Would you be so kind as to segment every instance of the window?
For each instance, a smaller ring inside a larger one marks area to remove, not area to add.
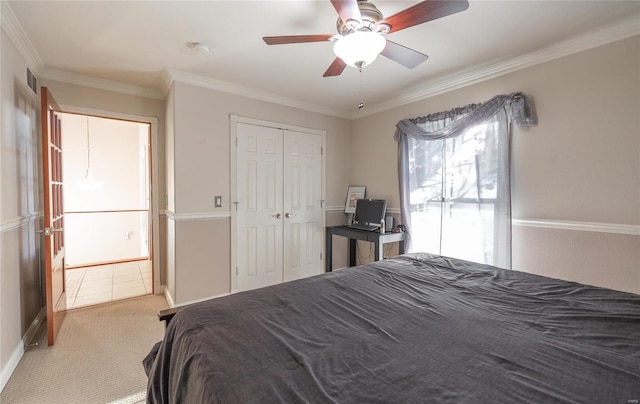
[[[508,188],[508,175],[497,175],[501,166],[499,148],[499,122],[493,122],[474,126],[455,137],[429,141],[413,138],[409,140],[409,155],[410,209],[412,228],[412,251],[422,251],[496,265],[500,246],[495,244],[505,242],[499,237],[500,211],[499,189]],[[502,141],[507,141],[506,135]]]
[[[407,251],[426,252],[469,260],[507,268],[511,268],[511,209],[509,163],[509,130],[508,110],[517,126],[534,126],[537,120],[523,93],[513,93],[508,95],[499,95],[480,105],[476,104],[411,120],[405,119],[398,123],[395,138],[399,145],[399,178],[402,221],[409,233]]]

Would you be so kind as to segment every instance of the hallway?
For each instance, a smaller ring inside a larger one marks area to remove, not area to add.
[[[150,260],[142,260],[115,264],[111,264],[71,269],[66,269],[67,309],[71,309],[114,301],[153,293],[152,272],[152,264]]]

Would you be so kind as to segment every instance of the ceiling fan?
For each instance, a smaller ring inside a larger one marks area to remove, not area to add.
[[[340,75],[348,65],[360,68],[369,64],[380,54],[408,68],[414,68],[426,60],[429,56],[386,39],[385,35],[433,20],[466,10],[468,6],[468,0],[426,0],[405,9],[385,19],[375,5],[365,0],[330,0],[339,15],[337,26],[338,34],[327,34],[262,37],[267,45],[276,45],[298,43],[331,41],[335,42],[334,51],[337,57],[325,72],[322,77],[336,76]]]

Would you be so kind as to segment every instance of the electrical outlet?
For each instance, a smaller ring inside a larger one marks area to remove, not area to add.
[[[214,199],[214,205],[216,208],[221,207],[222,207],[222,196],[215,196]]]

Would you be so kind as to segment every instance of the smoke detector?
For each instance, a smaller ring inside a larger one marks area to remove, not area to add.
[[[186,42],[186,47],[194,53],[203,55],[208,54],[210,53],[210,49],[208,45],[204,43],[200,42]]]

